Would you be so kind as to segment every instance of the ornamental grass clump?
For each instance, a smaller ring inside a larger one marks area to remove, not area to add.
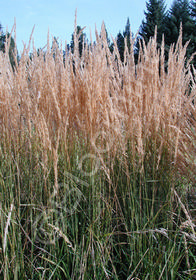
[[[105,29],[103,24],[100,34],[96,30],[96,42],[83,43],[82,53],[79,49],[80,33],[75,32],[73,53],[66,47],[64,51],[54,39],[51,48],[49,34],[46,49],[36,50],[35,46],[30,54],[31,41],[24,48],[19,61],[15,55],[14,70],[9,60],[9,37],[6,46],[6,52],[0,52],[0,218],[0,274],[6,279],[28,278],[53,279],[132,279],[136,277],[143,279],[158,279],[170,277],[182,279],[190,279],[196,270],[195,251],[194,211],[187,202],[187,192],[194,192],[196,180],[196,137],[195,126],[196,122],[195,99],[196,85],[195,77],[196,71],[190,60],[185,59],[187,44],[183,46],[181,32],[177,43],[171,46],[166,62],[164,38],[160,47],[157,43],[155,34],[146,45],[142,40],[137,62],[134,55],[134,38],[130,42],[130,49],[125,43],[124,62],[121,62],[116,40],[112,52],[109,48]]]
[[[149,153],[148,148],[149,141],[156,144],[157,158],[157,167],[161,157],[162,149],[167,148],[171,158],[171,164],[179,167],[185,164],[185,158],[180,156],[183,149],[191,149],[186,152],[186,161],[190,163],[189,170],[195,167],[194,161],[190,162],[189,157],[194,157],[195,117],[194,97],[195,93],[195,69],[185,59],[187,45],[182,47],[182,34],[175,47],[171,46],[167,63],[164,56],[164,39],[160,48],[157,47],[156,36],[149,41],[147,45],[143,42],[143,46],[140,50],[138,61],[134,61],[134,40],[131,44],[131,50],[125,49],[125,60],[123,64],[120,60],[117,45],[115,41],[113,54],[109,49],[104,28],[97,38],[96,44],[85,44],[81,56],[76,46],[80,34],[75,36],[75,47],[73,55],[68,49],[65,54],[54,41],[51,50],[48,39],[47,50],[37,52],[35,48],[29,57],[29,48],[24,48],[22,55],[14,71],[10,64],[8,52],[1,54],[1,130],[2,140],[6,138],[16,146],[19,138],[28,133],[30,139],[34,135],[40,138],[40,144],[46,150],[50,151],[58,146],[58,141],[62,140],[66,146],[69,136],[80,135],[92,144],[99,133],[106,135],[115,143],[108,151],[115,157],[118,152],[122,155],[122,149],[126,150],[128,140],[132,145],[133,153],[138,156],[142,168],[145,156]],[[27,146],[32,146],[29,138]]]

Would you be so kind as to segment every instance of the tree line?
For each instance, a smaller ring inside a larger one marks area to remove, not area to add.
[[[184,45],[188,41],[190,41],[187,50],[187,57],[191,57],[189,56],[196,51],[196,0],[174,0],[170,8],[168,10],[166,7],[165,0],[147,0],[146,3],[146,9],[144,13],[144,18],[141,23],[134,48],[136,60],[139,50],[139,42],[142,37],[146,44],[149,41],[150,37],[154,36],[155,28],[156,26],[157,30],[157,42],[160,46],[164,33],[164,38],[166,50],[169,50],[169,46],[173,43],[176,43],[179,35],[180,27],[182,25],[183,37],[182,41]],[[130,52],[131,47],[130,44],[130,38],[134,36],[134,35],[130,33],[130,21],[128,17],[123,33],[119,31],[116,37],[117,45],[122,63],[124,60],[124,54],[125,48],[126,46]],[[84,45],[89,44],[85,34],[80,26],[77,26],[76,32],[79,34],[79,53],[81,56]],[[0,51],[5,51],[5,46],[6,34],[4,34],[1,23],[0,26]],[[67,45],[67,49],[73,52],[74,50],[74,34],[73,32],[70,44]],[[114,45],[108,37],[107,31],[105,26],[105,29],[109,46],[111,52],[113,52]],[[10,59],[12,59],[11,55],[14,48],[15,47],[13,38],[11,39],[10,50]],[[196,58],[192,61],[196,66]]]
[[[196,0],[174,0],[169,10],[166,10],[165,0],[151,0],[146,3],[145,19],[142,22],[140,29],[139,36],[143,37],[146,43],[154,33],[155,26],[157,26],[157,40],[158,44],[161,44],[162,38],[162,34],[164,34],[164,37],[166,48],[169,49],[169,47],[172,43],[176,43],[179,35],[180,27],[182,24],[182,35],[183,33],[182,42],[184,44],[190,40],[187,50],[187,56],[190,57],[190,55],[196,51]]]
[[[139,41],[143,38],[146,44],[153,35],[154,37],[155,28],[157,28],[157,43],[160,47],[164,35],[165,48],[166,52],[166,59],[169,51],[171,44],[176,43],[178,39],[181,26],[182,28],[182,41],[183,45],[189,40],[189,44],[187,48],[187,57],[189,58],[196,50],[196,0],[174,0],[170,8],[168,10],[164,0],[147,0],[146,3],[146,9],[144,13],[144,18],[139,28],[134,48],[136,61],[137,60],[139,49]],[[130,27],[130,21],[127,17],[127,21],[123,32],[119,32],[116,37],[117,44],[120,56],[122,62],[124,62],[124,56],[125,46],[131,52],[130,38],[135,36],[131,34]],[[80,49],[80,55],[82,52],[83,41],[86,37],[85,33],[81,33],[79,49]],[[110,50],[113,51],[114,44],[107,38]],[[74,36],[72,35],[71,48],[73,52],[74,44]],[[196,57],[193,62],[196,67]],[[81,29],[81,27],[78,27],[78,33]],[[105,26],[106,33],[107,37],[107,31]]]
[[[3,28],[0,22],[0,51],[1,51],[5,52],[6,50],[6,43],[5,45],[6,40],[10,37],[10,33],[9,32],[5,33],[3,32]],[[15,54],[14,56],[15,50],[15,43],[13,37],[10,38],[9,49],[9,57],[11,64],[14,70],[15,64]]]
[[[196,0],[174,0],[169,10],[166,9],[166,5],[164,0],[150,0],[146,2],[146,9],[144,13],[144,18],[139,28],[138,36],[137,36],[135,48],[135,56],[137,56],[139,49],[139,41],[142,37],[146,44],[149,41],[150,37],[154,36],[155,28],[156,26],[157,30],[157,42],[160,47],[164,35],[165,48],[168,52],[171,44],[176,43],[179,36],[180,28],[181,26],[183,35],[182,42],[184,44],[188,41],[190,41],[187,50],[187,58],[196,51]],[[129,37],[134,35],[129,33],[130,27],[129,19],[128,17],[124,32],[123,33],[119,32],[117,36],[117,43],[120,54],[121,60],[124,61],[124,53],[125,45],[124,47],[125,38],[129,39]],[[196,64],[196,60],[194,60],[194,64]],[[131,47],[127,45],[128,49]]]

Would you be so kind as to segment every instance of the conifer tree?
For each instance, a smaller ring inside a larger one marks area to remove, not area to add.
[[[190,6],[191,12],[191,16],[196,23],[196,0],[192,0]]]
[[[146,3],[146,11],[144,12],[145,18],[142,22],[137,39],[135,46],[135,59],[136,63],[137,63],[139,51],[139,41],[142,39],[140,38],[144,39],[145,43],[147,43],[151,37],[153,37],[155,32],[155,28],[157,28],[157,43],[160,45],[162,41],[162,36],[165,31],[165,21],[167,17],[167,13],[166,9],[165,0],[148,0]]]
[[[176,42],[179,36],[180,26],[182,23],[183,40],[183,44],[190,40],[190,42],[187,51],[187,55],[190,56],[190,54],[194,51],[196,42],[194,34],[195,32],[195,28],[193,20],[191,16],[191,12],[190,5],[188,0],[174,0],[169,13],[166,26],[166,42],[168,46],[173,43],[177,43]]]
[[[145,42],[149,42],[148,41],[153,35],[154,37],[155,27],[157,27],[157,39],[158,43],[161,43],[162,38],[162,34],[163,34],[165,30],[164,26],[165,27],[166,9],[165,1],[163,0],[149,0],[146,4],[147,11],[144,12],[145,16],[145,20],[142,21],[142,25],[140,27],[140,31],[139,33],[140,37],[144,38]]]
[[[0,51],[3,51],[5,48],[5,37],[3,33],[3,28],[0,22]]]
[[[193,26],[193,34],[192,38],[194,46],[194,52],[196,52],[196,0],[192,0],[190,4],[190,15],[192,20]],[[196,67],[196,55],[194,58],[194,64]]]
[[[125,27],[125,29],[122,34],[120,31],[117,36],[117,44],[120,56],[122,62],[124,62],[124,58],[125,44],[125,38],[126,40],[127,46],[129,53],[130,51],[130,40],[132,35],[130,31],[130,22],[128,17],[127,20]]]
[[[85,46],[86,42],[86,34],[84,33],[82,28],[80,27],[82,26],[77,26],[76,30],[76,34],[79,35],[80,35],[79,38],[78,42],[79,46],[78,44],[79,55],[81,56],[82,55],[83,47],[83,43]],[[72,53],[74,52],[74,48],[75,44],[74,39],[74,34],[73,32],[71,41],[70,46]]]
[[[10,37],[10,33],[8,31],[6,34],[3,32],[3,28],[1,24],[0,25],[0,51],[5,52],[6,48],[6,38],[9,38]],[[10,62],[12,66],[13,70],[15,66],[15,53],[14,55],[15,51],[15,42],[12,36],[10,39],[9,52],[9,56]]]
[[[124,51],[125,47],[124,42],[124,37],[120,31],[117,36],[117,43],[118,49],[122,63],[124,60]]]
[[[123,33],[125,39],[126,37],[127,46],[130,53],[130,42],[131,36],[130,29],[131,31],[130,27],[130,23],[129,18],[127,18],[127,22],[125,27],[125,31]]]

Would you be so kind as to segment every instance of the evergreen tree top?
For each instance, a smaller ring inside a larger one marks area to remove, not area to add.
[[[142,21],[142,24],[140,28],[140,36],[142,36],[146,42],[147,41],[148,41],[150,37],[151,37],[154,35],[155,27],[157,26],[158,41],[159,39],[160,41],[162,37],[162,33],[164,33],[164,23],[166,15],[166,8],[165,1],[163,0],[148,0],[150,1],[146,2],[146,11],[144,12],[145,18],[146,19]]]
[[[196,0],[192,0],[190,4],[191,11],[191,15],[194,20],[196,20]]]
[[[128,16],[127,21],[125,27],[125,31],[123,33],[124,37],[129,36],[130,36],[130,21]]]

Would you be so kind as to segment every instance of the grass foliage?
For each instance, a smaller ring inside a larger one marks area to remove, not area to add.
[[[96,43],[85,44],[81,56],[78,49],[78,41],[80,34],[75,34],[75,45],[73,54],[66,49],[66,55],[54,40],[51,49],[49,37],[46,51],[34,49],[29,57],[30,44],[25,46],[19,63],[16,58],[14,71],[9,60],[9,39],[6,46],[7,51],[0,54],[0,279],[15,279],[156,279],[196,279],[195,189],[196,179],[196,112],[194,99],[196,91],[195,69],[186,58],[186,46],[182,46],[182,34],[176,45],[171,46],[167,63],[164,57],[164,40],[159,48],[156,42],[156,34],[145,46],[144,41],[136,64],[134,57],[134,39],[131,43],[131,50],[125,49],[125,61],[121,62],[116,42],[114,39],[114,52],[109,51],[104,26],[99,34],[96,30]]]

